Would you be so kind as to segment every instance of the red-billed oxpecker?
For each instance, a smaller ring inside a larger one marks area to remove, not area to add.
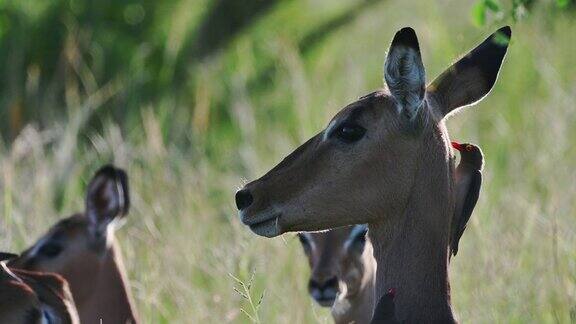
[[[386,294],[381,297],[374,311],[374,315],[372,319],[371,324],[399,324],[400,322],[396,317],[396,313],[395,308],[394,299],[396,292],[395,288],[390,288]]]
[[[451,253],[454,257],[457,254],[459,241],[466,227],[468,221],[478,200],[482,181],[482,170],[484,162],[483,154],[480,148],[475,145],[466,143],[462,144],[453,141],[451,146],[460,152],[461,159],[456,169],[455,175],[456,199],[455,209],[451,235],[450,246]]]

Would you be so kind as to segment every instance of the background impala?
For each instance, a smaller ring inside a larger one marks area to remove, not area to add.
[[[38,323],[79,324],[79,317],[67,282],[61,277],[52,273],[45,273],[33,272],[10,268],[6,264],[6,260],[16,256],[0,252],[0,322],[5,323],[23,324]]]
[[[91,180],[87,189],[84,211],[62,219],[48,229],[47,233],[18,257],[10,260],[9,265],[15,268],[31,271],[53,272],[62,276],[68,282],[81,321],[86,324],[103,322],[137,324],[137,319],[120,249],[115,237],[115,231],[119,223],[127,214],[130,208],[130,197],[127,174],[122,170],[110,165],[100,167]]]
[[[308,259],[311,270],[308,286],[308,291],[312,298],[320,305],[324,307],[330,307],[335,323],[340,324],[346,324],[353,322],[358,324],[369,323],[372,317],[372,312],[374,305],[374,280],[376,268],[376,263],[373,256],[373,248],[367,235],[368,227],[364,224],[338,228],[323,232],[312,233],[306,232],[298,233],[299,240]]]

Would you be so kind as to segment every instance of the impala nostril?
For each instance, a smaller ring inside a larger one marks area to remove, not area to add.
[[[308,288],[310,295],[322,306],[327,307],[331,307],[338,293],[338,282],[335,277],[325,281],[318,281],[314,279],[309,280]]]
[[[249,190],[245,189],[241,189],[243,190],[238,191],[235,196],[236,205],[238,209],[238,210],[242,210],[250,206],[253,202],[253,197]]]
[[[320,288],[318,283],[313,279],[310,279],[308,284],[309,290],[318,289]]]
[[[336,277],[332,277],[324,283],[323,288],[325,290],[330,288],[337,289],[338,287],[338,280]]]

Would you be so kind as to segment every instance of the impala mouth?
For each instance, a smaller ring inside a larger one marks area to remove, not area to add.
[[[329,288],[327,289],[321,290],[317,289],[313,289],[310,293],[312,297],[320,306],[325,307],[332,307],[338,295],[338,289]]]
[[[333,306],[336,299],[337,298],[320,298],[316,299],[315,297],[315,300],[320,306],[325,307],[331,307]]]
[[[275,211],[268,212],[264,212],[256,215],[252,217],[248,217],[244,212],[240,212],[240,217],[243,224],[248,226],[255,234],[269,238],[277,236],[281,234],[279,225],[279,221],[281,214]]]

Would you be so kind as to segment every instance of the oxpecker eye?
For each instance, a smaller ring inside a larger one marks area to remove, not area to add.
[[[362,139],[366,132],[365,128],[359,125],[351,123],[345,122],[338,127],[334,130],[333,135],[339,139],[347,143],[352,143]]]

